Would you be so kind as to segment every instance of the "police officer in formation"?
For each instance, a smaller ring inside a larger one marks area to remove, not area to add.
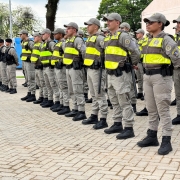
[[[104,128],[108,126],[106,121],[107,117],[108,110],[108,106],[105,94],[105,78],[106,74],[104,67],[104,59],[105,61],[104,52],[104,36],[102,36],[99,32],[100,24],[99,20],[95,19],[96,18],[91,18],[90,20],[84,23],[87,27],[87,31],[89,34],[89,36],[86,42],[86,51],[84,59],[84,64],[87,68],[87,81],[90,92],[92,99],[92,113],[90,117],[86,120],[82,120],[82,124],[86,125],[87,124],[96,124],[92,127],[95,129],[100,129]],[[98,123],[98,113],[100,110],[100,120]],[[102,72],[100,75],[100,67]]]
[[[18,57],[16,52],[14,48],[14,47],[11,46],[12,42],[12,39],[7,38],[5,41],[5,47],[4,44],[4,40],[2,39],[0,39],[0,59],[1,63],[0,64],[0,72],[2,79],[1,91],[7,92],[8,93],[13,94],[17,93],[16,87],[17,89],[16,71],[16,66],[20,65],[19,64],[18,61]]]
[[[31,99],[36,100],[35,97],[35,92],[36,88],[35,83],[35,71],[34,66],[31,62],[30,59],[32,51],[34,44],[34,42],[28,38],[28,31],[26,30],[21,30],[19,33],[20,37],[22,41],[22,50],[21,59],[23,64],[23,68],[25,73],[26,80],[27,78],[28,91],[27,95],[25,97],[21,98],[22,101],[26,101],[30,98],[33,98]]]
[[[5,55],[6,47],[4,44],[4,40],[2,39],[0,39],[0,72],[1,76],[0,74],[1,78],[0,89],[2,91],[7,91],[9,89],[8,86],[8,82],[7,71],[7,67]]]
[[[100,129],[108,127],[107,120],[108,106],[105,91],[106,71],[108,82],[108,94],[113,107],[112,119],[114,120],[114,124],[110,128],[103,131],[108,134],[115,133],[121,133],[116,136],[117,139],[124,139],[131,138],[135,136],[133,127],[134,123],[134,114],[131,95],[133,78],[132,74],[135,66],[139,82],[138,87],[139,93],[137,98],[143,98],[143,91],[144,89],[146,106],[149,116],[149,126],[146,137],[136,144],[141,147],[154,146],[159,146],[157,135],[159,120],[160,118],[162,125],[162,142],[157,154],[165,155],[172,151],[171,139],[172,131],[172,125],[169,108],[171,100],[172,82],[173,66],[174,68],[174,75],[175,89],[177,104],[177,117],[173,120],[173,124],[180,124],[180,101],[178,95],[180,87],[179,82],[180,53],[178,48],[179,44],[179,35],[177,32],[176,42],[167,34],[164,31],[164,27],[169,25],[169,22],[163,14],[157,13],[148,18],[144,19],[149,35],[143,39],[144,31],[140,29],[136,31],[139,47],[136,42],[128,32],[131,29],[127,22],[123,24],[121,16],[117,13],[112,13],[102,18],[107,22],[108,29],[106,37],[99,31],[100,25],[99,20],[92,18],[83,24],[87,25],[87,29],[89,36],[86,42],[86,47],[84,40],[77,34],[78,30],[78,25],[74,22],[64,25],[66,32],[63,29],[59,28],[52,32],[57,43],[50,39],[51,31],[45,28],[41,33],[34,33],[34,43],[28,40],[27,31],[21,30],[22,48],[22,54],[21,58],[23,61],[25,72],[27,75],[27,61],[29,58],[35,69],[36,79],[40,88],[39,99],[33,102],[36,104],[40,103],[41,107],[50,107],[51,110],[67,117],[73,117],[72,120],[77,121],[82,120],[83,125],[94,124],[93,129]],[[89,118],[86,117],[85,108],[84,85],[84,66],[87,70],[87,81],[92,99],[92,112]],[[180,29],[180,16],[172,22],[177,23],[177,30]],[[24,100],[27,100],[34,92],[29,89],[28,93]],[[69,99],[72,98],[72,110],[70,110]],[[10,89],[15,89],[16,85],[10,85]],[[142,75],[145,80],[142,82]],[[100,112],[100,119],[97,118]],[[15,61],[16,66],[19,63]],[[3,45],[0,40],[1,47]]]
[[[145,69],[144,82],[144,89],[146,102],[146,106],[148,111],[149,117],[149,127],[147,131],[147,136],[142,140],[137,143],[139,147],[155,146],[159,146],[157,135],[158,128],[159,122],[159,117],[162,124],[162,140],[160,148],[158,150],[158,154],[165,155],[172,151],[171,139],[172,131],[172,123],[170,115],[170,111],[169,107],[171,102],[172,81],[172,77],[173,71],[172,64],[176,70],[180,67],[180,53],[177,44],[169,35],[164,32],[164,28],[170,24],[170,23],[163,14],[155,13],[151,17],[143,19],[146,24],[147,31],[153,36],[150,42],[144,42],[142,51],[143,55],[143,65]]]

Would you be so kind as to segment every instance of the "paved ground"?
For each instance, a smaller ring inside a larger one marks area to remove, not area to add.
[[[108,135],[104,134],[103,130],[93,130],[91,125],[85,126],[78,122],[73,122],[70,118],[66,118],[50,111],[49,109],[44,109],[39,106],[32,103],[23,102],[19,99],[27,93],[25,88],[21,86],[25,79],[18,79],[18,93],[14,95],[10,95],[0,92],[0,99],[1,103],[0,114],[1,115],[0,122],[0,179],[7,180],[26,179],[24,180],[36,179],[49,180],[53,179],[62,180],[64,179],[69,180],[77,179],[76,180],[100,180],[124,180],[140,180],[144,179],[153,180],[157,179],[168,180],[175,179],[180,180],[180,136],[179,132],[180,126],[174,126],[174,130],[172,140],[173,150],[169,155],[161,156],[157,154],[158,147],[150,147],[142,149],[136,146],[137,141],[143,138],[147,129],[147,117],[135,117],[135,124],[134,128],[136,137],[128,140],[116,140],[115,135]],[[109,110],[108,120],[109,126],[113,123],[111,119],[112,110]],[[176,108],[171,106],[171,111],[172,117],[176,117]],[[138,110],[143,108],[143,101],[138,101]],[[86,104],[87,116],[90,116],[90,105]],[[160,126],[159,139],[161,142],[161,128]]]

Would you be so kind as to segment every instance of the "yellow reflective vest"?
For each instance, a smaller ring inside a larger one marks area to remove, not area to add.
[[[31,58],[30,57],[31,62],[35,62],[33,63],[37,62],[38,58],[39,60],[40,52],[40,47],[41,43],[39,42],[40,43],[35,43],[32,51]]]
[[[21,59],[22,61],[26,61],[28,57],[30,57],[32,52],[29,48],[28,46],[29,40],[28,40],[24,42],[22,42],[22,50]]]
[[[101,54],[100,50],[95,44],[98,36],[96,35],[92,35],[94,36],[89,37],[86,42],[86,50],[84,62],[84,65],[89,66],[91,66],[93,64],[94,60],[98,60],[100,63],[100,54]]]
[[[73,36],[72,38],[67,40],[66,43],[64,53],[63,64],[67,65],[71,65],[73,62],[73,60],[77,60],[76,61],[80,60],[80,56],[79,56],[80,54],[78,50],[74,47],[74,42],[77,36]]]
[[[143,50],[142,48],[143,56],[143,63],[150,64],[171,64],[171,60],[170,59],[162,50],[164,36],[166,35],[164,32],[161,36],[161,37],[156,38],[152,38],[149,43],[147,40],[144,44],[143,42]]]
[[[177,43],[179,50],[180,48],[180,35],[179,34],[175,34],[174,37],[174,39]]]
[[[41,63],[44,64],[50,64],[52,53],[53,52],[49,51],[49,47],[48,46],[49,42],[45,42],[42,47],[40,55]]]
[[[56,65],[54,64],[60,60],[62,60],[63,56],[64,55],[60,54],[60,51],[59,51],[62,45],[62,41],[57,43],[55,44],[57,45],[55,45],[53,53],[51,59],[51,65]]]
[[[125,62],[127,58],[127,51],[121,46],[119,42],[119,38],[121,34],[121,32],[117,32],[116,34],[111,36],[107,36],[104,40],[105,46],[105,68],[108,69],[113,70],[118,68],[119,64],[119,62]]]

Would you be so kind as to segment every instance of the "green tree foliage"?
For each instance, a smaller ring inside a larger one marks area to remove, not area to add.
[[[119,13],[122,17],[123,22],[127,22],[131,25],[131,29],[134,31],[141,27],[141,12],[153,1],[151,0],[102,0],[99,7],[98,14],[97,18],[100,20],[103,14],[108,14],[114,12]]]
[[[18,32],[22,29],[24,29],[28,30],[31,35],[35,30],[39,29],[38,30],[42,29],[41,26],[43,22],[40,20],[38,18],[31,8],[32,7],[28,7],[18,6],[12,12],[12,23],[13,37],[17,36]],[[0,9],[3,9],[3,11],[0,11],[0,34],[2,38],[6,38],[9,37],[10,24],[9,19],[9,9],[8,4],[6,4],[0,3]]]

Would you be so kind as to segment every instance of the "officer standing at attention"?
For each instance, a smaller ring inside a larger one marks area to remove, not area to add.
[[[67,82],[66,73],[66,67],[63,63],[64,48],[63,48],[65,45],[65,38],[64,40],[65,33],[64,29],[58,28],[56,30],[52,32],[54,36],[54,39],[58,41],[55,45],[51,60],[51,65],[55,66],[54,70],[55,74],[56,82],[57,82],[60,93],[60,105],[52,110],[54,112],[59,112],[56,114],[60,115],[64,115],[70,112],[69,103],[69,99]]]
[[[34,75],[32,71],[31,73],[31,68],[34,68],[32,64],[31,63],[30,58],[34,44],[34,42],[29,39],[28,36],[28,31],[26,30],[21,30],[19,33],[20,37],[22,41],[22,50],[21,59],[22,61],[25,74],[25,76],[27,79],[28,88],[28,92],[26,96],[20,99],[23,101],[25,101],[32,96],[35,97],[35,88],[36,90],[35,81],[35,73]],[[33,76],[33,78],[30,77]]]
[[[42,36],[42,40],[43,38],[44,42],[42,46],[40,57],[41,62],[43,65],[43,74],[44,78],[48,93],[48,101],[42,105],[43,108],[47,108],[50,107],[50,109],[53,109],[59,106],[60,104],[59,97],[60,95],[58,87],[56,81],[55,82],[54,66],[51,65],[51,58],[54,48],[55,42],[50,38],[51,34],[51,32],[49,29],[45,29],[40,33]],[[54,94],[55,104],[53,101],[53,93]]]
[[[33,35],[34,39],[34,44],[30,60],[31,60],[31,63],[33,63],[35,68],[35,80],[36,84],[39,86],[39,98],[35,101],[32,103],[36,104],[40,104],[43,100],[43,99],[48,97],[47,92],[47,88],[46,88],[44,79],[43,74],[43,67],[40,60],[40,53],[42,52],[40,52],[42,44],[42,36],[39,32],[35,32]]]
[[[84,65],[87,66],[87,81],[90,92],[92,99],[92,113],[90,117],[86,120],[82,120],[82,124],[96,124],[92,127],[95,129],[101,129],[107,127],[108,127],[106,120],[108,111],[108,106],[105,94],[105,79],[106,73],[104,67],[104,36],[100,35],[98,31],[100,27],[100,23],[98,19],[92,18],[91,19],[83,24],[87,25],[87,30],[89,34],[89,36],[86,42],[86,51],[84,61]],[[98,113],[100,109],[101,118],[100,116],[100,120],[98,123]],[[100,68],[102,68],[102,74],[100,74]],[[100,90],[98,93],[98,89],[101,84]],[[100,85],[99,79],[100,77],[101,79],[101,83]]]
[[[17,86],[16,71],[16,66],[20,65],[19,64],[18,61],[18,57],[16,51],[14,47],[11,47],[12,41],[12,39],[8,39],[4,40],[6,41],[6,49],[5,54],[7,66],[7,72],[9,84],[10,89],[5,92],[10,92],[8,93],[13,94],[17,93],[17,89],[16,91]]]
[[[172,124],[175,125],[180,124],[180,68],[174,68],[174,72],[173,76],[175,91],[175,95],[176,99],[174,101],[176,101],[177,109],[177,117],[172,120]],[[173,20],[173,23],[177,23],[176,31],[175,40],[179,49],[180,49],[180,15],[177,19]],[[173,102],[170,104],[172,105]]]
[[[149,117],[149,128],[147,131],[147,136],[142,140],[137,143],[140,147],[154,146],[158,146],[159,144],[157,137],[157,133],[159,122],[159,117],[162,124],[162,142],[160,147],[158,150],[158,154],[165,155],[172,151],[171,141],[172,129],[172,123],[170,115],[170,108],[172,85],[172,77],[173,71],[171,67],[173,62],[174,69],[180,68],[180,52],[177,45],[175,41],[164,32],[164,27],[169,25],[170,23],[163,14],[159,13],[154,13],[151,17],[143,19],[146,24],[146,29],[153,37],[150,42],[143,46],[143,65],[145,69],[144,80],[144,89],[146,102],[146,106],[148,111]]]
[[[141,58],[138,64],[137,65],[136,72],[135,70],[136,74],[138,83],[138,91],[139,91],[137,96],[137,100],[138,99],[144,100],[143,89],[143,79],[144,71],[142,63],[143,58],[143,54],[141,54]],[[145,33],[143,29],[137,29],[139,30],[135,31],[137,40],[138,40],[138,44],[140,49],[141,52],[142,50],[142,44],[144,41],[144,37],[143,37]]]
[[[7,70],[7,66],[6,62],[5,55],[6,46],[4,44],[4,40],[2,39],[0,39],[0,69],[1,67],[0,72],[1,70],[0,74],[1,72],[2,83],[0,87],[1,92],[2,91],[4,91],[8,90],[8,83]]]
[[[119,29],[122,20],[121,16],[117,13],[112,13],[107,16],[103,16],[105,21],[106,19],[108,28],[112,34],[105,39],[105,68],[107,69],[108,77],[108,92],[111,102],[113,106],[113,114],[114,124],[110,128],[116,127],[116,130],[123,131],[115,137],[118,139],[125,139],[130,138],[135,136],[133,128],[134,120],[134,114],[130,98],[130,93],[132,81],[132,74],[131,76],[132,65],[126,62],[128,57],[128,53],[129,51],[132,61],[133,65],[135,65],[139,62],[140,54],[139,50],[136,44],[128,33],[120,30]],[[122,119],[121,114],[123,114],[124,126],[124,131],[122,125]]]
[[[86,119],[85,108],[84,87],[83,81],[84,81],[82,66],[83,66],[83,61],[86,48],[83,40],[81,37],[77,36],[78,26],[75,22],[71,22],[68,24],[63,26],[67,28],[66,30],[66,34],[68,38],[66,42],[64,54],[63,63],[66,64],[66,73],[68,85],[69,94],[72,99],[73,103],[73,108],[71,112],[64,115],[67,117],[73,117],[73,121],[76,121]]]
[[[130,97],[132,106],[135,113],[136,113],[136,108],[137,98],[135,92],[134,86],[133,85],[133,81],[131,85]],[[120,29],[123,31],[128,32],[130,36],[131,36],[133,41],[134,41],[137,46],[138,49],[138,45],[136,39],[134,38],[133,37],[130,33],[130,30],[131,28],[129,24],[130,23],[124,22],[120,24]],[[137,97],[139,94],[138,92]],[[133,71],[135,71],[134,68]]]

